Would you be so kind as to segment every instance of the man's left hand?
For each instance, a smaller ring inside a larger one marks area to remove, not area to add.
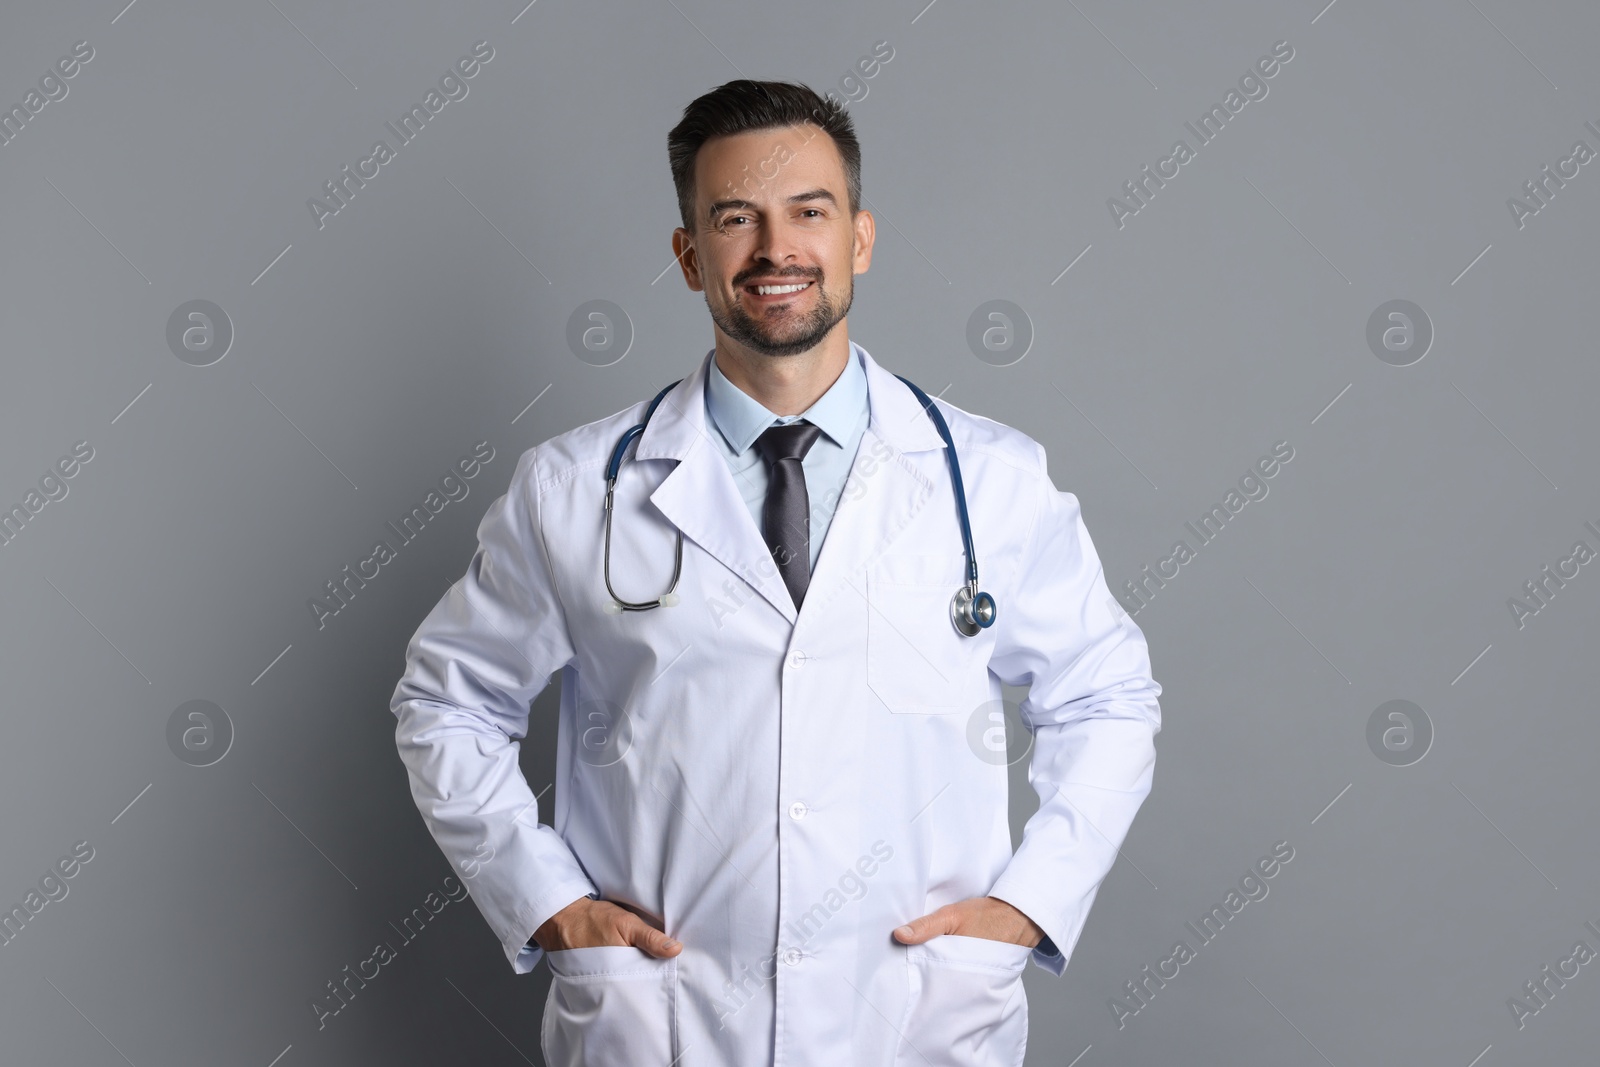
[[[1036,947],[1044,937],[1044,931],[1013,905],[998,898],[985,896],[949,904],[894,930],[894,936],[902,944],[919,944],[941,934],[956,934]]]

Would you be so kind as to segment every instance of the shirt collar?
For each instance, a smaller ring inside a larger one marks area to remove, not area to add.
[[[725,377],[712,355],[706,381],[706,407],[712,421],[736,455],[744,453],[765,430],[775,423],[789,423],[801,417],[817,426],[833,441],[842,446],[854,428],[867,403],[866,377],[856,345],[852,340],[850,357],[844,370],[827,391],[799,416],[779,417]]]

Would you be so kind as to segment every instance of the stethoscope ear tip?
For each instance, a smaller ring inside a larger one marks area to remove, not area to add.
[[[675,593],[669,592],[663,594],[657,601],[641,605],[636,605],[633,610],[640,610],[659,606],[666,607],[674,606],[681,602],[681,598]],[[618,601],[614,599],[605,603],[602,610],[607,614],[614,615],[623,613],[627,609]]]

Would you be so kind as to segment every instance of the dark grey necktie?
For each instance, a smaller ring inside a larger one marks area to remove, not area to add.
[[[810,579],[809,524],[809,500],[801,461],[822,431],[804,419],[791,423],[771,426],[756,439],[755,447],[767,464],[769,480],[763,508],[763,535],[797,609],[801,606]]]

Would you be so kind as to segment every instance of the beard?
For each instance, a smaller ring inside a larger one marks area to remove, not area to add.
[[[751,315],[738,299],[720,311],[706,294],[707,306],[714,323],[728,337],[761,354],[774,357],[798,354],[814,348],[847,314],[853,303],[853,278],[849,279],[842,301],[834,300],[818,275],[813,277],[817,294],[815,305],[809,312],[796,312],[790,308],[770,309],[757,318]]]

